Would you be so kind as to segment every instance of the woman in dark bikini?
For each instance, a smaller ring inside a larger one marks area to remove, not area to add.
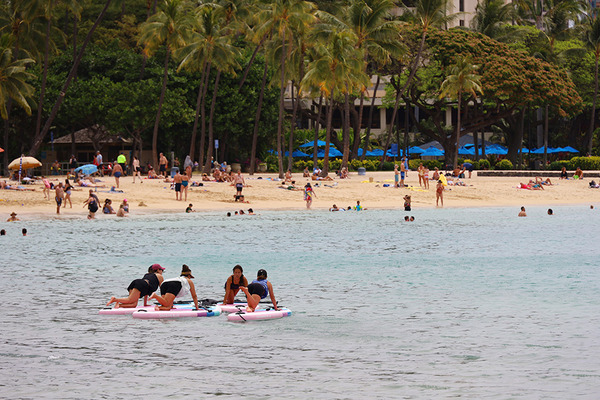
[[[125,298],[116,298],[113,296],[106,305],[107,306],[113,303],[117,303],[114,308],[124,307],[122,308],[135,308],[137,305],[140,297],[144,296],[144,306],[147,306],[148,296],[155,292],[162,283],[164,279],[162,275],[164,268],[158,264],[154,264],[149,267],[148,272],[142,279],[136,279],[132,281],[127,289],[129,293],[129,296]]]
[[[241,286],[247,287],[248,283],[247,279],[243,276],[243,269],[240,265],[236,265],[233,269],[233,274],[227,280],[225,284],[225,296],[222,304],[233,304],[235,297],[239,291]]]

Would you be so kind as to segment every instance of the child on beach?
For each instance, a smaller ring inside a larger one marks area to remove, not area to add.
[[[306,202],[306,206],[309,210],[313,200],[313,196],[316,197],[316,195],[310,183],[305,184],[304,195],[304,199]]]

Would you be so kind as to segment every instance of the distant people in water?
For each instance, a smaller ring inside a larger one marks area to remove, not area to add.
[[[7,220],[7,222],[11,222],[20,221],[16,216],[18,215],[14,212],[13,211],[10,215],[10,216]]]
[[[1,229],[0,232],[0,236],[5,236],[6,234],[6,233],[5,229]]]
[[[553,215],[553,210],[552,209],[548,209],[547,214],[549,215]]]
[[[23,236],[27,236],[27,229],[25,228],[22,229],[22,234]]]
[[[407,211],[411,211],[411,196],[409,195],[405,195],[403,199],[404,199],[404,210]]]
[[[520,217],[525,217],[527,216],[526,211],[524,206],[522,206],[518,215]]]

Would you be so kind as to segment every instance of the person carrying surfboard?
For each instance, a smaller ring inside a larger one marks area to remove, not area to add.
[[[246,295],[248,305],[246,308],[246,312],[254,312],[260,302],[260,300],[266,298],[267,294],[269,295],[275,310],[279,310],[274,294],[272,284],[267,279],[267,273],[263,268],[257,271],[257,279],[255,280],[246,287],[240,286],[240,288]]]

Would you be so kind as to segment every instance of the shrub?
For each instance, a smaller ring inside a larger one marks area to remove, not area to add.
[[[555,161],[551,162],[550,166],[550,170],[555,170],[560,171],[564,167],[568,169],[570,169],[570,160],[557,160],[559,161]]]
[[[393,171],[396,163],[394,162],[387,161],[383,163],[382,170],[387,171]],[[410,163],[409,164],[410,166]]]
[[[306,162],[303,160],[296,160],[298,161],[294,161],[293,168],[294,166],[294,170],[301,171],[303,171],[306,166]]]
[[[379,161],[377,160],[365,160],[364,162],[364,166],[367,171],[376,171],[379,165]]]
[[[409,169],[412,170],[417,170],[420,164],[423,163],[425,166],[427,162],[420,159],[410,159],[408,165],[409,163]]]
[[[573,170],[579,167],[583,170],[600,170],[600,156],[593,156],[591,157],[574,157],[570,160],[569,167],[566,168]]]
[[[490,162],[488,160],[484,159],[480,160],[479,161],[479,169],[490,169]]]
[[[476,170],[480,169],[479,161],[474,161],[469,159],[465,159],[464,162],[465,163],[471,163],[473,165],[473,169]]]
[[[349,169],[353,170],[357,170],[358,168],[363,166],[363,162],[361,160],[357,159],[354,159],[349,162]]]
[[[499,170],[511,170],[513,169],[513,165],[511,161],[507,159],[504,159],[495,164],[495,168]]]
[[[340,169],[342,161],[342,160],[337,158],[335,159],[330,159],[329,164],[329,169],[333,171],[338,170]]]

